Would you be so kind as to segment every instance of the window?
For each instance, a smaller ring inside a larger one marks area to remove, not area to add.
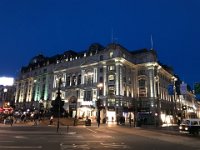
[[[93,83],[93,74],[92,73],[88,73],[85,77],[85,84],[90,85],[94,84]]]
[[[139,97],[146,97],[147,95],[147,91],[145,86],[146,80],[145,79],[141,79],[140,81],[139,79]]]
[[[70,76],[68,76],[66,80],[66,86],[70,86]]]
[[[111,66],[109,66],[109,70],[111,71],[115,70],[115,66],[113,65]]]
[[[98,70],[102,73],[103,72],[103,68],[102,67]]]
[[[81,83],[81,74],[80,76],[79,74],[78,79],[77,85],[80,85]]]
[[[131,84],[131,79],[132,78],[128,77],[128,83]],[[130,73],[130,75],[131,75],[131,74]]]
[[[120,100],[116,100],[116,102],[115,100],[116,106],[120,106],[119,101]]]
[[[130,98],[131,96],[131,91],[129,89],[129,93],[128,94]]]
[[[138,75],[146,75],[146,71],[144,70],[139,70],[138,73]]]
[[[143,79],[139,80],[139,87],[145,87],[145,81],[146,80]]]
[[[99,89],[99,96],[102,96],[103,94],[103,88]]]
[[[46,67],[44,70],[43,68],[43,72],[46,73],[47,71]]]
[[[111,53],[109,55],[111,59],[113,56],[113,52],[109,52]]]
[[[115,95],[115,87],[113,86],[109,86],[108,89],[108,95],[112,96]]]
[[[84,91],[84,101],[91,101],[92,99],[92,92],[90,91]]]
[[[115,106],[115,99],[108,99],[108,106]]]
[[[101,55],[100,58],[100,60],[103,60],[103,55]]]
[[[109,75],[108,78],[109,81],[114,81],[115,77],[114,75]]]
[[[75,74],[72,78],[72,85],[76,85],[76,77]]]
[[[191,125],[198,125],[198,121],[191,121]]]

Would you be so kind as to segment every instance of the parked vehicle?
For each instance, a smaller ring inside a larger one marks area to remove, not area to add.
[[[179,127],[180,132],[183,132],[191,134],[197,134],[197,136],[200,132],[200,119],[197,119],[191,118],[189,119],[183,119]]]
[[[90,120],[87,116],[85,122],[85,126],[91,126],[91,118]]]

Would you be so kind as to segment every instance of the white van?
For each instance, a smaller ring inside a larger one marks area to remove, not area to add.
[[[179,127],[180,132],[185,132],[191,134],[199,134],[200,130],[200,119],[197,119],[192,118],[188,119],[183,119]]]

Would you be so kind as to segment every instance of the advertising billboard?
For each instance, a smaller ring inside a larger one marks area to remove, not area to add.
[[[7,86],[12,86],[14,83],[14,78],[10,77],[0,77],[0,85]]]

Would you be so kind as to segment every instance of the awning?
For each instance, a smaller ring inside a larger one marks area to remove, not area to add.
[[[3,112],[6,111],[13,111],[13,108],[11,107],[7,108],[3,108]]]
[[[4,109],[0,107],[0,112],[3,112],[4,110]]]
[[[82,107],[90,108],[94,108],[92,109],[96,108],[92,105],[82,105],[79,107],[84,108]]]

